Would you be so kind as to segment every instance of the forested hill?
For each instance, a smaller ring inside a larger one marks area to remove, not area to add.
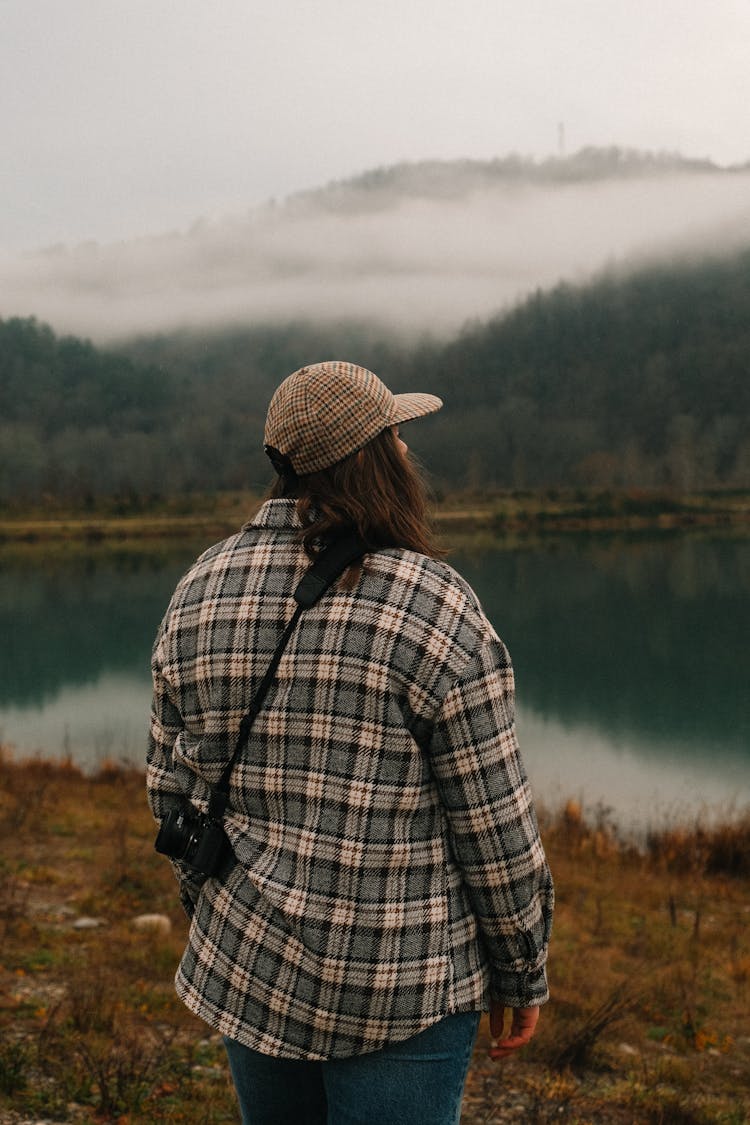
[[[446,410],[407,429],[407,440],[429,464],[440,486],[450,488],[534,487],[565,484],[591,487],[750,488],[750,251],[733,257],[645,270],[624,279],[608,274],[585,286],[563,285],[530,298],[504,317],[470,326],[452,341],[407,346],[365,325],[334,326],[297,324],[153,337],[112,352],[72,338],[61,339],[33,320],[0,320],[0,501],[21,504],[49,495],[82,502],[101,495],[152,496],[267,483],[269,472],[260,448],[264,413],[274,385],[303,362],[338,356],[372,367],[395,389],[423,389],[442,395]]]
[[[323,187],[293,195],[282,205],[291,212],[297,212],[307,207],[339,213],[355,210],[379,210],[394,200],[466,198],[475,192],[505,187],[593,184],[611,181],[660,179],[669,176],[687,176],[699,174],[727,174],[708,159],[691,159],[676,153],[655,153],[611,146],[607,147],[586,147],[566,157],[553,157],[538,161],[515,154],[488,160],[429,160],[404,162],[372,169],[347,179],[331,182]],[[729,175],[749,169],[746,165],[729,170]]]
[[[747,487],[750,483],[750,251],[731,258],[684,266],[651,268],[625,279],[605,275],[585,287],[561,285],[549,293],[537,293],[507,316],[466,330],[450,344],[415,358],[415,378],[428,377],[454,408],[436,421],[430,444],[444,448],[439,463],[449,479],[458,479],[468,459],[471,478],[491,485],[538,486],[559,480],[569,484],[660,487]],[[448,440],[449,429],[456,420],[463,439],[461,451]]]

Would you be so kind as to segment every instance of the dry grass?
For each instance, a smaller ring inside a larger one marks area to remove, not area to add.
[[[237,1122],[237,1114],[219,1039],[188,1013],[173,995],[172,979],[186,930],[168,865],[152,851],[153,825],[145,804],[142,774],[109,767],[88,778],[70,766],[38,762],[19,765],[0,759],[0,1121],[118,1122],[122,1125]],[[464,1124],[549,1121],[703,1125],[712,1121],[735,1125],[748,1121],[742,1096],[750,1087],[750,959],[748,869],[750,818],[717,828],[653,835],[644,853],[621,845],[608,828],[586,826],[575,803],[543,821],[543,833],[557,881],[558,905],[550,967],[553,1001],[544,1011],[536,1039],[523,1055],[498,1065],[486,1058],[487,1028],[483,1027],[467,1087]],[[173,926],[170,934],[134,930],[132,917],[147,912],[168,913]],[[101,919],[99,927],[75,928],[82,917]]]

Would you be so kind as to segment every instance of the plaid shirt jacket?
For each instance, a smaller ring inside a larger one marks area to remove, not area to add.
[[[366,556],[361,577],[351,592],[336,586],[301,617],[233,774],[226,826],[238,862],[226,875],[195,882],[175,863],[183,902],[191,919],[188,943],[176,975],[176,990],[188,1007],[220,1032],[266,1054],[301,1059],[348,1057],[410,1037],[449,1013],[486,1008],[493,997],[515,1007],[542,1004],[547,998],[545,963],[552,916],[552,884],[514,731],[514,683],[509,657],[467,584],[448,565],[403,549],[384,549]],[[148,800],[158,821],[182,793],[205,812],[209,785],[217,781],[234,745],[239,725],[294,606],[291,594],[309,563],[295,536],[300,526],[293,501],[273,500],[241,532],[207,551],[180,581],[161,626],[153,650],[154,695],[148,761]]]

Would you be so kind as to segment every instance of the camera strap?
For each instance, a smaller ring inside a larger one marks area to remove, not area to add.
[[[294,591],[295,609],[280,638],[267,669],[258,687],[248,710],[242,718],[234,751],[219,780],[211,789],[208,808],[209,817],[218,821],[222,820],[228,801],[230,776],[238,756],[249,735],[250,730],[259,712],[277,669],[284,649],[303,611],[314,606],[317,602],[349,565],[361,558],[368,548],[358,534],[353,532],[332,542],[318,557],[299,582]]]

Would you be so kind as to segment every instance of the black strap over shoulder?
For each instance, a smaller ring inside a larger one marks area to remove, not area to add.
[[[229,793],[229,779],[237,757],[248,736],[253,723],[261,707],[279,664],[284,649],[303,611],[314,606],[346,568],[366,553],[368,547],[356,533],[350,533],[335,541],[322,552],[301,579],[294,591],[296,605],[293,615],[284,630],[248,710],[242,719],[233,753],[218,782],[212,787],[209,800],[208,813],[211,818],[221,820],[227,805]]]
[[[298,584],[293,595],[300,609],[311,608],[349,565],[361,557],[367,550],[365,543],[355,532],[335,541],[322,552]]]

